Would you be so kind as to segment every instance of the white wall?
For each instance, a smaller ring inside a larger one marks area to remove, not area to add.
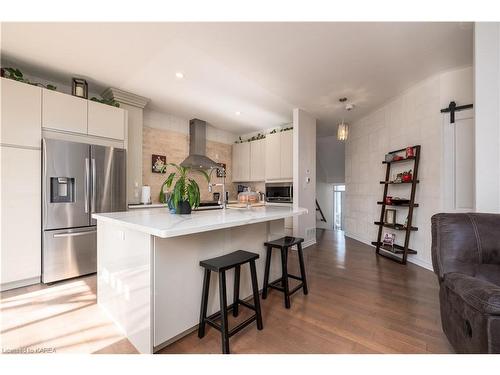
[[[298,216],[294,218],[294,236],[305,238],[304,247],[316,243],[316,238],[315,234],[316,222],[315,200],[316,194],[316,119],[306,112],[300,109],[293,109],[293,181],[294,207],[300,207],[308,209],[308,214]]]
[[[317,162],[317,181],[327,182],[333,184],[341,184],[345,182],[345,142],[337,140],[336,136],[329,136],[327,137],[322,137],[317,139],[317,154],[316,158]]]
[[[500,23],[481,23],[475,23],[474,51],[475,101],[475,115],[476,121],[475,132],[476,156],[475,160],[476,170],[476,183],[475,190],[476,210],[482,212],[500,212]]]
[[[472,103],[473,99],[473,71],[471,66],[433,76],[415,85],[382,107],[352,125],[346,145],[346,178],[345,227],[346,235],[368,244],[376,239],[378,227],[373,224],[380,219],[380,206],[375,203],[381,200],[383,195],[383,186],[378,183],[385,178],[385,166],[381,163],[386,152],[418,144],[422,145],[419,175],[420,183],[417,188],[416,200],[421,206],[415,209],[413,224],[420,229],[412,234],[409,246],[419,253],[409,257],[409,261],[431,269],[431,216],[442,209],[442,184],[441,179],[443,119],[440,109],[446,107],[452,99],[459,105]],[[390,187],[389,195],[409,198],[409,189],[406,185]],[[398,222],[404,223],[408,209],[398,209]],[[402,243],[403,232],[396,232],[396,242]],[[400,169],[409,169],[411,165],[400,165]]]

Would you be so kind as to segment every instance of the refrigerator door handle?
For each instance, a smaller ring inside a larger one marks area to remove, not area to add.
[[[88,213],[89,209],[89,177],[90,179],[89,170],[89,159],[85,157],[85,173],[84,192],[84,199],[85,213]]]
[[[95,213],[95,208],[96,202],[95,204],[96,190],[96,165],[95,158],[92,158],[92,182],[92,203],[91,212],[94,213]]]
[[[90,235],[95,233],[95,230],[89,230],[91,231],[77,232],[61,233],[53,234],[53,238],[68,237],[74,237],[79,236]]]

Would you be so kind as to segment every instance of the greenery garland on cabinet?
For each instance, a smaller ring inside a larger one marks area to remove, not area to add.
[[[1,68],[1,76],[5,78],[10,79],[31,85],[45,88],[49,90],[56,90],[57,86],[50,84],[45,85],[37,82],[32,82],[26,78],[25,78],[23,74],[18,68],[7,67],[5,68]]]
[[[266,137],[266,135],[261,133],[256,134],[258,135],[253,136],[250,138],[244,140],[240,135],[237,141],[234,142],[237,144],[241,143],[250,142],[258,140],[265,139]],[[268,134],[274,134],[280,132],[288,131],[289,130],[293,130],[293,127],[288,127],[279,129],[274,129]]]

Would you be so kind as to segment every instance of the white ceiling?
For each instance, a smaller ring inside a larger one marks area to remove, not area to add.
[[[2,58],[39,76],[69,82],[72,76],[86,76],[94,92],[112,86],[151,98],[150,108],[189,118],[196,117],[204,119],[215,126],[239,134],[280,125],[291,121],[292,108],[301,107],[317,117],[319,135],[333,134],[337,122],[346,114],[337,99],[345,95],[357,105],[345,118],[354,121],[420,80],[440,71],[472,64],[473,29],[471,23],[2,23],[1,38]],[[182,72],[186,78],[180,80],[175,77],[175,72]]]

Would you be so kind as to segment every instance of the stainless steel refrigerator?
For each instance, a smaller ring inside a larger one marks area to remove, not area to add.
[[[91,213],[126,211],[126,153],[124,149],[50,139],[43,139],[42,192],[43,197],[42,218],[43,235],[42,244],[42,282],[49,283],[96,272],[97,241],[95,220],[91,218]]]

